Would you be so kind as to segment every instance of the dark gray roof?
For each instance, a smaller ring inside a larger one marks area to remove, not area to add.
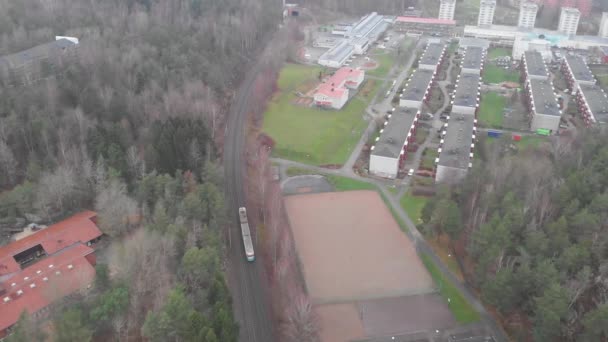
[[[475,69],[480,70],[483,63],[484,57],[484,49],[477,47],[467,47],[462,61],[461,67],[468,69]]]
[[[473,141],[472,137],[474,133],[474,123],[475,117],[471,115],[452,113],[447,123],[448,126],[443,136],[444,142],[440,152],[438,165],[463,169],[467,169],[469,165],[470,161],[471,145]]]
[[[576,55],[570,56],[572,55],[567,55],[566,60],[573,74],[574,79],[578,81],[595,81],[594,77],[587,65],[581,57]]]
[[[533,100],[534,108],[535,113],[540,114],[557,116],[561,116],[561,111],[559,108],[555,95],[551,81],[547,80],[532,79],[530,80],[531,86],[531,95]]]
[[[602,89],[597,85],[580,85],[580,88],[589,107],[595,119],[599,123],[608,123],[608,99],[606,95]]]
[[[425,51],[421,57],[419,63],[421,65],[430,65],[434,66],[438,64],[442,56],[443,51],[445,47],[445,44],[437,43],[432,43],[427,45],[427,47]]]
[[[388,122],[384,127],[379,139],[376,143],[372,155],[394,158],[398,158],[402,150],[408,134],[416,116],[418,110],[413,108],[402,108],[394,112]]]
[[[402,95],[401,99],[415,101],[422,101],[426,91],[433,77],[434,71],[425,69],[419,69],[414,72],[405,89]]]
[[[524,59],[528,75],[539,76],[548,76],[548,72],[545,63],[541,54],[537,51],[526,51],[524,54]]]
[[[480,75],[476,74],[472,74],[462,73],[459,78],[457,85],[455,89],[454,100],[453,105],[459,106],[474,107],[477,105],[478,92],[478,88],[480,83]]]
[[[29,49],[12,54],[0,57],[0,64],[8,67],[9,68],[18,68],[29,63],[56,55],[60,55],[65,49],[74,46],[75,43],[67,39],[60,39],[39,45]]]

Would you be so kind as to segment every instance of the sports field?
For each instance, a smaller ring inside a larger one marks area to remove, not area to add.
[[[290,196],[285,199],[291,227],[293,231],[298,254],[303,266],[307,289],[313,303],[318,304],[341,303],[349,301],[428,293],[432,286],[431,279],[417,255],[412,243],[402,232],[376,191],[349,191],[343,192],[311,194]]]
[[[489,92],[482,95],[479,111],[479,121],[481,125],[486,127],[493,128],[501,128],[503,123],[503,111],[506,105],[506,98],[495,92]]]
[[[351,99],[342,110],[322,110],[292,103],[297,99],[296,92],[304,93],[313,89],[318,82],[318,75],[322,68],[293,64],[287,64],[281,72],[278,82],[279,91],[275,95],[269,104],[264,117],[263,131],[269,135],[277,142],[273,153],[277,156],[305,163],[321,165],[328,164],[341,164],[345,162],[348,156],[358,141],[367,124],[363,119],[364,110],[370,98],[369,92],[364,94],[365,83],[358,95]],[[372,86],[371,93],[378,87]]]
[[[488,62],[484,68],[483,79],[483,83],[495,84],[505,82],[519,82],[520,78],[520,74],[516,71],[507,70],[502,67],[497,66],[489,63]]]

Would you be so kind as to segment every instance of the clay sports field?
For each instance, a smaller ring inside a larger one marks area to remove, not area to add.
[[[308,292],[321,323],[321,337],[323,341],[344,341],[369,336],[375,336],[429,327],[439,321],[451,324],[452,318],[448,309],[434,294],[433,281],[418,256],[412,243],[402,231],[377,192],[373,191],[349,191],[287,196],[285,202]],[[387,322],[387,317],[395,316],[404,318]]]

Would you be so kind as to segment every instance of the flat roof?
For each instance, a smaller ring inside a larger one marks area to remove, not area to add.
[[[478,70],[481,69],[485,56],[483,48],[479,47],[475,47],[471,46],[472,47],[467,47],[464,53],[464,56],[462,60],[461,67],[467,69],[474,69]]]
[[[439,43],[431,43],[427,45],[427,46],[424,52],[419,61],[419,65],[430,65],[434,66],[438,64],[441,59],[445,46],[445,44]]]
[[[463,37],[459,39],[459,46],[464,48],[473,46],[488,49],[490,45],[490,41],[481,38]]]
[[[464,73],[459,76],[458,82],[455,89],[454,100],[453,105],[459,106],[470,107],[476,107],[477,103],[480,81],[480,75]]]
[[[531,85],[530,87],[532,95],[534,111],[537,114],[549,115],[556,116],[560,116],[562,114],[557,102],[552,83],[548,80],[530,79],[529,81]]]
[[[447,25],[456,25],[456,21],[447,19],[429,18],[411,17],[399,16],[401,17],[397,17],[396,22],[399,23],[413,23],[426,24]]]
[[[318,58],[321,60],[329,60],[339,62],[341,62],[349,56],[353,51],[353,47],[348,40],[345,40],[335,46],[324,53]]]
[[[10,68],[16,68],[33,61],[48,57],[52,55],[57,55],[65,49],[76,45],[74,42],[66,38],[61,38],[31,48],[26,50],[0,57],[0,66],[4,65]]]
[[[359,22],[357,22],[354,26],[349,34],[356,36],[367,36],[382,20],[383,22],[383,17],[378,15],[377,12],[373,12],[363,17]]]
[[[422,101],[423,98],[432,79],[434,74],[434,70],[421,69],[417,69],[413,74],[408,82],[403,94],[402,93],[401,99],[405,100],[418,101]]]
[[[414,108],[400,108],[393,113],[387,123],[384,127],[379,139],[374,146],[374,149],[371,154],[373,155],[394,158],[398,158],[401,153],[402,149],[410,131],[410,128],[414,122],[418,110]]]
[[[456,113],[452,113],[447,123],[447,129],[444,130],[443,140],[438,165],[463,169],[467,169],[471,160],[470,156],[474,133],[475,119],[473,115],[460,114]]]
[[[566,55],[566,61],[568,64],[575,80],[580,81],[595,81],[594,77],[587,65],[581,57],[576,55]]]
[[[524,54],[524,58],[527,71],[528,75],[539,76],[548,76],[548,71],[545,64],[544,60],[541,54],[537,51],[526,51]]]
[[[605,93],[600,86],[596,85],[588,85],[580,85],[580,89],[582,92],[586,102],[590,109],[596,122],[601,123],[608,123],[608,98]]]

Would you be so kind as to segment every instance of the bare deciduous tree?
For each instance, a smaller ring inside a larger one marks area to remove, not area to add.
[[[99,220],[98,225],[103,232],[111,236],[116,236],[124,234],[128,230],[129,218],[137,214],[137,205],[135,201],[128,196],[125,184],[117,180],[112,180],[106,184],[103,188],[99,189],[95,202],[95,209],[98,213]]]

